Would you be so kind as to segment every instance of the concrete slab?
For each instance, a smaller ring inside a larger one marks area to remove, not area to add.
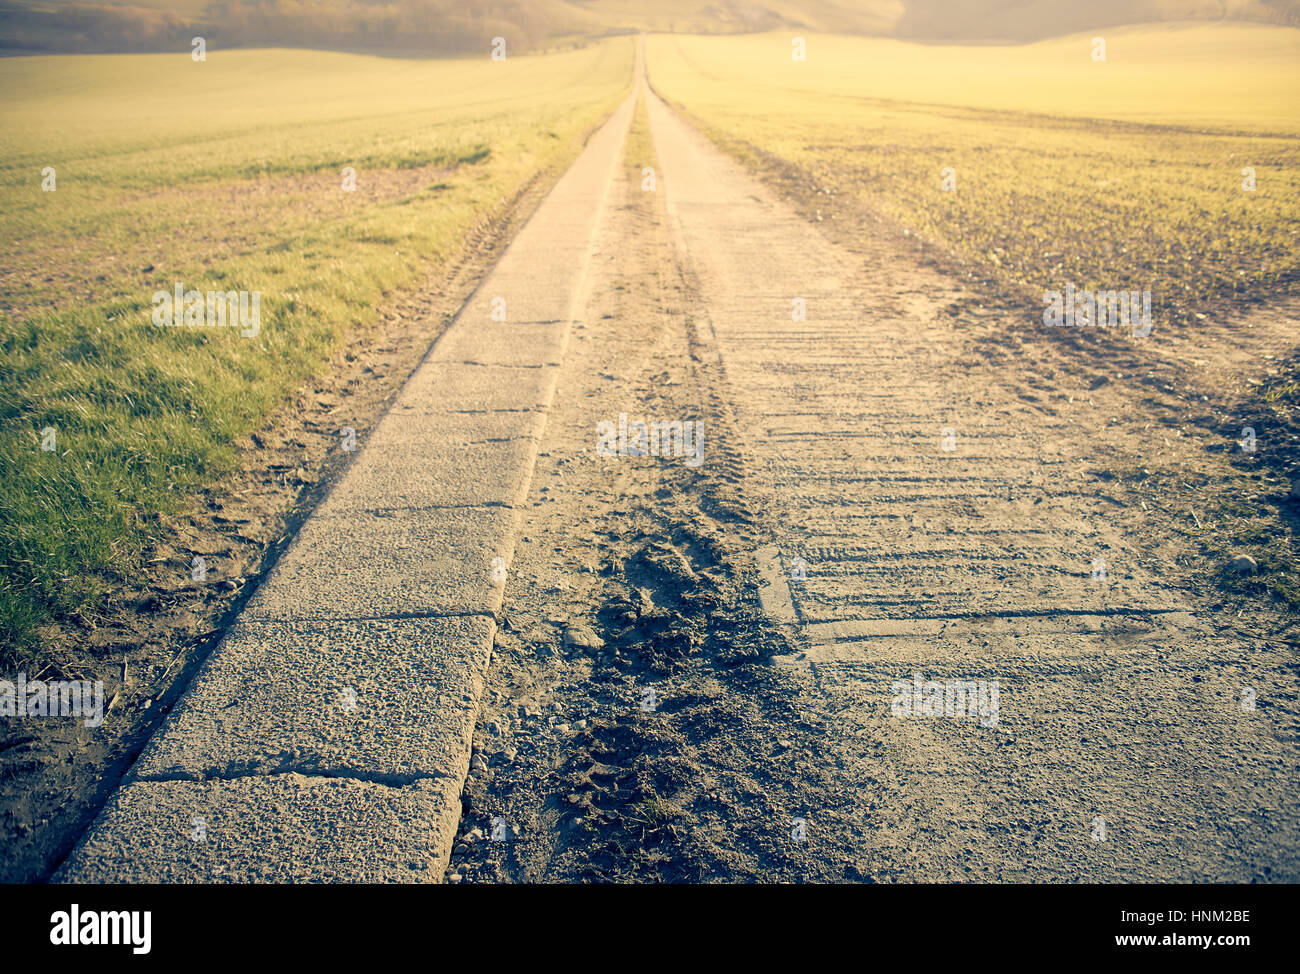
[[[490,655],[495,623],[487,616],[430,619],[303,622],[240,622],[232,629],[134,767],[137,778],[202,778],[290,772],[329,776],[365,775],[368,779],[403,785],[418,776],[465,777],[477,705]]]
[[[437,882],[445,869],[458,818],[460,783],[449,779],[423,779],[401,789],[365,781],[285,775],[207,781],[135,781],[119,789],[53,879],[61,883],[174,883]]]
[[[499,566],[507,570],[513,549],[514,512],[505,508],[452,508],[434,511],[342,512],[328,502],[303,525],[302,532],[246,606],[241,618],[258,621],[387,618],[418,615],[493,614],[500,608],[503,581],[493,580],[494,558],[503,559]]]
[[[569,323],[567,318],[560,324],[518,324],[507,327],[500,324],[492,326],[484,322],[450,332],[441,339],[435,353],[436,360],[486,365],[523,367],[558,366],[563,350],[564,337]]]
[[[441,360],[430,360],[418,370],[405,387],[402,398],[393,408],[394,413],[420,412],[430,414],[446,412],[450,410],[541,410],[550,400],[556,369],[549,367],[525,367],[493,366]]]
[[[333,490],[320,512],[329,515],[364,511],[517,504],[522,501],[534,462],[545,414],[537,412],[426,415],[404,412],[389,414],[374,430],[343,481]]]

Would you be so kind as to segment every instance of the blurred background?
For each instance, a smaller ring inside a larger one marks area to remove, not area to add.
[[[943,0],[775,0],[765,3],[694,0],[239,0],[136,0],[129,2],[80,3],[57,0],[0,0],[0,53],[162,51],[186,46],[195,34],[223,47],[298,47],[356,51],[443,54],[480,52],[484,36],[505,35],[514,50],[540,50],[637,29],[683,33],[735,33],[797,28],[818,32],[979,43],[1029,41],[1118,24],[1227,19],[1300,26],[1300,5],[1294,0],[982,0],[954,3]]]

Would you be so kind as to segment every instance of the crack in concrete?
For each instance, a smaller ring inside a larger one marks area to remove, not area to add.
[[[308,765],[299,766],[285,765],[261,766],[233,769],[209,769],[193,772],[178,771],[166,773],[131,774],[127,782],[200,782],[229,781],[258,777],[269,778],[296,775],[310,778],[350,780],[395,788],[407,787],[422,780],[443,780],[457,778],[456,774],[431,772],[414,772],[406,774],[373,772],[349,768],[325,768]]]
[[[454,618],[469,618],[480,616],[496,621],[498,613],[487,610],[477,609],[462,611],[427,612],[416,611],[369,615],[342,615],[325,617],[313,616],[300,616],[292,617],[272,616],[260,619],[249,619],[249,623],[264,624],[335,623],[344,622],[391,621]]]

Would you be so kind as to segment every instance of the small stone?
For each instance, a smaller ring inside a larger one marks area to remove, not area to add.
[[[471,771],[483,771],[487,769],[487,764],[480,755],[476,754],[471,758],[470,767]]]
[[[586,626],[579,625],[569,627],[564,634],[564,642],[567,647],[590,650],[599,649],[604,646],[604,642],[593,630]]]
[[[484,836],[483,830],[479,828],[475,828],[466,835],[466,841],[471,842],[482,840]]]
[[[1252,557],[1244,553],[1240,553],[1232,556],[1229,566],[1233,571],[1239,574],[1255,574],[1258,570],[1258,562]]]
[[[563,733],[567,733],[572,729],[568,723],[560,723],[555,725],[555,729]]]
[[[586,719],[581,719],[576,722],[574,726],[580,730],[586,729],[588,723]]]
[[[452,873],[447,877],[448,883],[460,883],[463,877],[458,873]]]

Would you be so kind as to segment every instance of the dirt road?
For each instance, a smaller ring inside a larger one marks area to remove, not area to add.
[[[234,639],[143,761],[75,863],[74,877],[115,878],[132,850],[95,858],[124,834],[149,855],[150,878],[355,878],[454,881],[1270,881],[1300,878],[1295,648],[1194,597],[1185,579],[1198,570],[1192,551],[1119,477],[1157,457],[1187,463],[1201,448],[1160,422],[1136,373],[1157,374],[1159,354],[1186,356],[1187,342],[1122,338],[1086,353],[941,271],[914,243],[884,227],[834,231],[736,165],[642,84],[643,103],[625,114],[621,164],[591,166],[573,207],[543,207],[495,272],[524,316],[489,325],[494,287],[481,288],[463,327],[437,346],[398,404],[303,534],[335,540],[291,551]],[[248,835],[209,862],[187,845],[190,815],[215,793]],[[363,687],[383,704],[357,727],[318,714],[323,683]],[[550,240],[585,269],[558,294],[527,259]],[[487,353],[499,382],[443,385],[441,369],[484,368]],[[1295,318],[1275,315],[1258,336],[1285,352]],[[450,413],[481,413],[491,428],[447,436]],[[266,691],[236,692],[249,653],[259,661]],[[486,562],[508,552],[503,589],[486,586]],[[292,695],[288,711],[275,712],[277,665]],[[402,553],[433,538],[440,556],[425,562]],[[454,841],[443,832],[458,793],[462,804]],[[284,835],[295,845],[289,871],[277,857]],[[432,713],[425,683],[448,689]]]
[[[1210,617],[1169,576],[1182,553],[1113,478],[1161,451],[1145,399],[1095,357],[1077,359],[1034,321],[999,326],[996,309],[950,312],[971,295],[891,234],[838,243],[721,153],[650,92],[645,136],[635,126],[617,205],[601,238],[600,278],[580,341],[566,360],[528,506],[500,643],[450,875],[456,881],[652,878],[753,880],[1264,881],[1298,877],[1294,653],[1285,643],[1247,638]],[[623,414],[631,420],[704,421],[704,459],[597,455],[596,424]],[[1107,351],[1112,368],[1150,353],[1128,336]],[[568,626],[588,626],[604,647],[566,644]],[[687,634],[680,653],[663,653],[664,630]],[[645,166],[655,167],[655,192],[646,191]],[[750,666],[737,641],[762,659]]]

